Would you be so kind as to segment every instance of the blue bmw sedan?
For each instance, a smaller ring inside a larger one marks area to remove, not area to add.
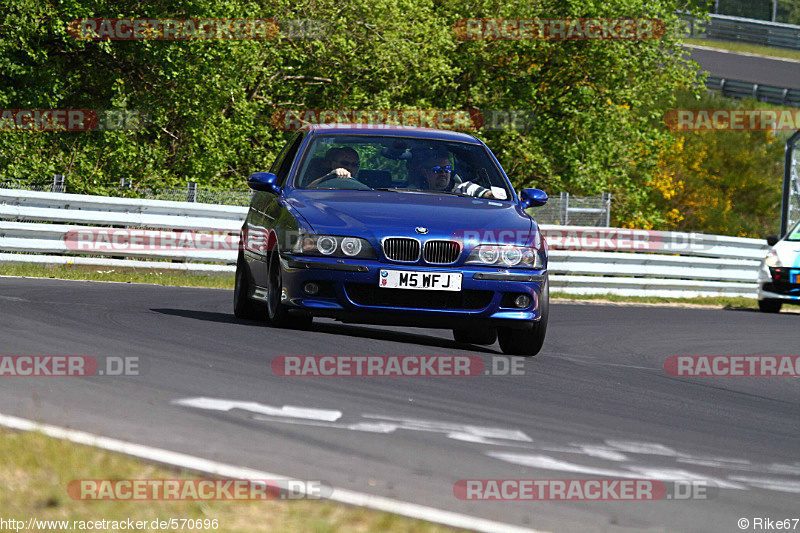
[[[489,345],[498,340],[504,353],[531,356],[540,352],[547,328],[549,299],[546,244],[535,221],[525,210],[546,203],[547,195],[539,189],[523,189],[518,197],[497,159],[483,142],[469,134],[418,127],[341,125],[309,126],[298,131],[281,152],[269,172],[253,173],[247,182],[254,192],[243,228],[243,245],[237,262],[234,311],[238,318],[264,318],[274,327],[306,327],[316,317],[328,317],[347,322],[451,329],[457,342]]]

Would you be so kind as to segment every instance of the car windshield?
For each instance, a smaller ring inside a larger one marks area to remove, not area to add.
[[[788,235],[785,240],[790,241],[800,241],[800,221],[798,221],[791,230],[790,230]]]
[[[294,187],[311,189],[390,190],[398,192],[446,194],[504,200],[510,200],[512,196],[506,178],[483,145],[460,142],[390,136],[339,134],[315,136],[300,166],[294,182]]]

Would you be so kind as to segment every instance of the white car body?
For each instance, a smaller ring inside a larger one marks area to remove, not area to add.
[[[768,254],[762,262],[759,271],[759,280],[758,297],[760,310],[767,312],[778,312],[782,303],[789,303],[800,304],[800,222],[793,226],[787,234],[769,250]]]

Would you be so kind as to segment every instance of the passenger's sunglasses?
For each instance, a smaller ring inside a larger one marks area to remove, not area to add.
[[[444,166],[438,166],[430,167],[430,169],[434,174],[438,174],[443,172],[446,173],[451,173],[452,171],[452,166],[448,165]]]

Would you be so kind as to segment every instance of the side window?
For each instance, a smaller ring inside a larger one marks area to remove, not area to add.
[[[276,159],[273,163],[269,170],[270,173],[276,174],[279,167],[293,143],[296,137],[292,137],[291,142],[286,143],[286,144],[281,151]]]
[[[302,134],[298,133],[292,139],[284,150],[280,155],[270,171],[277,175],[279,185],[284,186],[285,182],[300,145],[301,145],[303,138]]]

